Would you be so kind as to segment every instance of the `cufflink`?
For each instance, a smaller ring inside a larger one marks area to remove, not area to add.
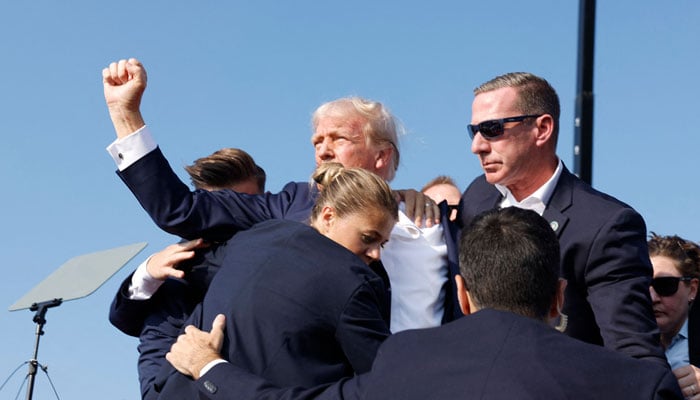
[[[210,381],[208,380],[206,380],[203,384],[204,388],[211,394],[215,394],[218,389],[216,385]]]
[[[122,153],[118,153],[118,155],[117,155],[120,160],[123,160],[124,158],[124,157]]]

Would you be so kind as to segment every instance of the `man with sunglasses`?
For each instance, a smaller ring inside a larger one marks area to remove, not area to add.
[[[509,73],[493,79],[476,88],[472,108],[472,123],[467,127],[472,140],[471,151],[479,158],[484,174],[473,181],[462,196],[461,223],[466,228],[477,214],[487,209],[512,206],[534,210],[549,221],[560,242],[561,250],[561,277],[568,281],[563,313],[567,318],[564,332],[583,341],[601,345],[637,358],[666,363],[659,341],[659,333],[653,313],[648,289],[653,272],[647,253],[646,228],[643,218],[631,207],[608,195],[597,191],[568,171],[556,154],[560,109],[558,95],[546,80],[529,73]]]

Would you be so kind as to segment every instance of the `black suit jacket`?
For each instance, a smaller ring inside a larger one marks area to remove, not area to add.
[[[609,348],[639,358],[656,360],[661,363],[666,363],[659,339],[659,333],[651,306],[649,287],[653,271],[649,260],[646,239],[646,228],[643,218],[629,206],[606,194],[596,191],[564,168],[543,215],[550,223],[559,238],[561,250],[561,276],[568,280],[563,311],[568,317],[567,334],[586,342],[604,345]],[[494,186],[488,183],[483,175],[473,181],[462,196],[461,220],[465,228],[479,213],[499,206],[502,196]]]
[[[700,367],[700,306],[696,300],[690,308],[688,319],[688,336],[689,356],[689,360],[691,364],[697,367]]]
[[[209,331],[214,317],[221,312],[227,316],[226,336],[222,351],[224,357],[239,366],[284,387],[293,385],[308,387],[335,381],[354,374],[369,371],[378,347],[388,336],[389,299],[383,279],[356,256],[337,243],[325,237],[309,226],[291,221],[271,220],[240,233],[228,244],[223,267],[214,278],[202,303],[189,322]],[[189,380],[174,372],[163,382],[155,382],[162,399],[188,398]],[[229,268],[228,263],[235,263],[235,267]]]
[[[335,384],[308,389],[281,389],[230,364],[219,364],[196,382],[199,398],[218,399],[379,399],[423,400],[428,399],[558,399],[597,400],[682,399],[678,383],[669,369],[654,362],[634,359],[602,347],[581,342],[559,332],[542,322],[508,312],[487,309],[437,328],[400,332],[390,337],[382,344],[370,372]]]

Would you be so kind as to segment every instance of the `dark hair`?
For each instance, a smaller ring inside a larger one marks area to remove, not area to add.
[[[555,298],[558,286],[560,255],[559,243],[554,232],[546,220],[533,211],[512,207],[487,211],[477,216],[468,229],[463,232],[460,243],[460,271],[473,301],[481,308],[491,308],[500,309],[539,319],[545,319]]]
[[[255,180],[261,193],[264,192],[266,176],[265,171],[255,163],[252,157],[246,152],[240,149],[234,148],[223,148],[208,156],[195,160],[193,164],[184,168],[190,176],[193,186],[198,189],[224,189],[248,180]]]
[[[700,247],[696,243],[682,238],[676,235],[664,236],[651,232],[650,239],[648,240],[649,256],[662,256],[667,257],[675,262],[675,267],[682,276],[690,276],[694,278],[700,278]]]
[[[266,173],[264,169],[256,164],[256,173],[255,177],[259,191],[262,193],[265,191],[266,179]]]

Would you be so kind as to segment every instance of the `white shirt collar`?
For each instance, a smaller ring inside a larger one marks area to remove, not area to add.
[[[500,204],[501,208],[512,206],[535,211],[539,214],[542,215],[552,195],[563,170],[563,164],[561,160],[559,160],[558,165],[554,173],[547,182],[530,195],[521,201],[517,201],[508,188],[497,183],[495,186],[503,196],[503,200]]]

